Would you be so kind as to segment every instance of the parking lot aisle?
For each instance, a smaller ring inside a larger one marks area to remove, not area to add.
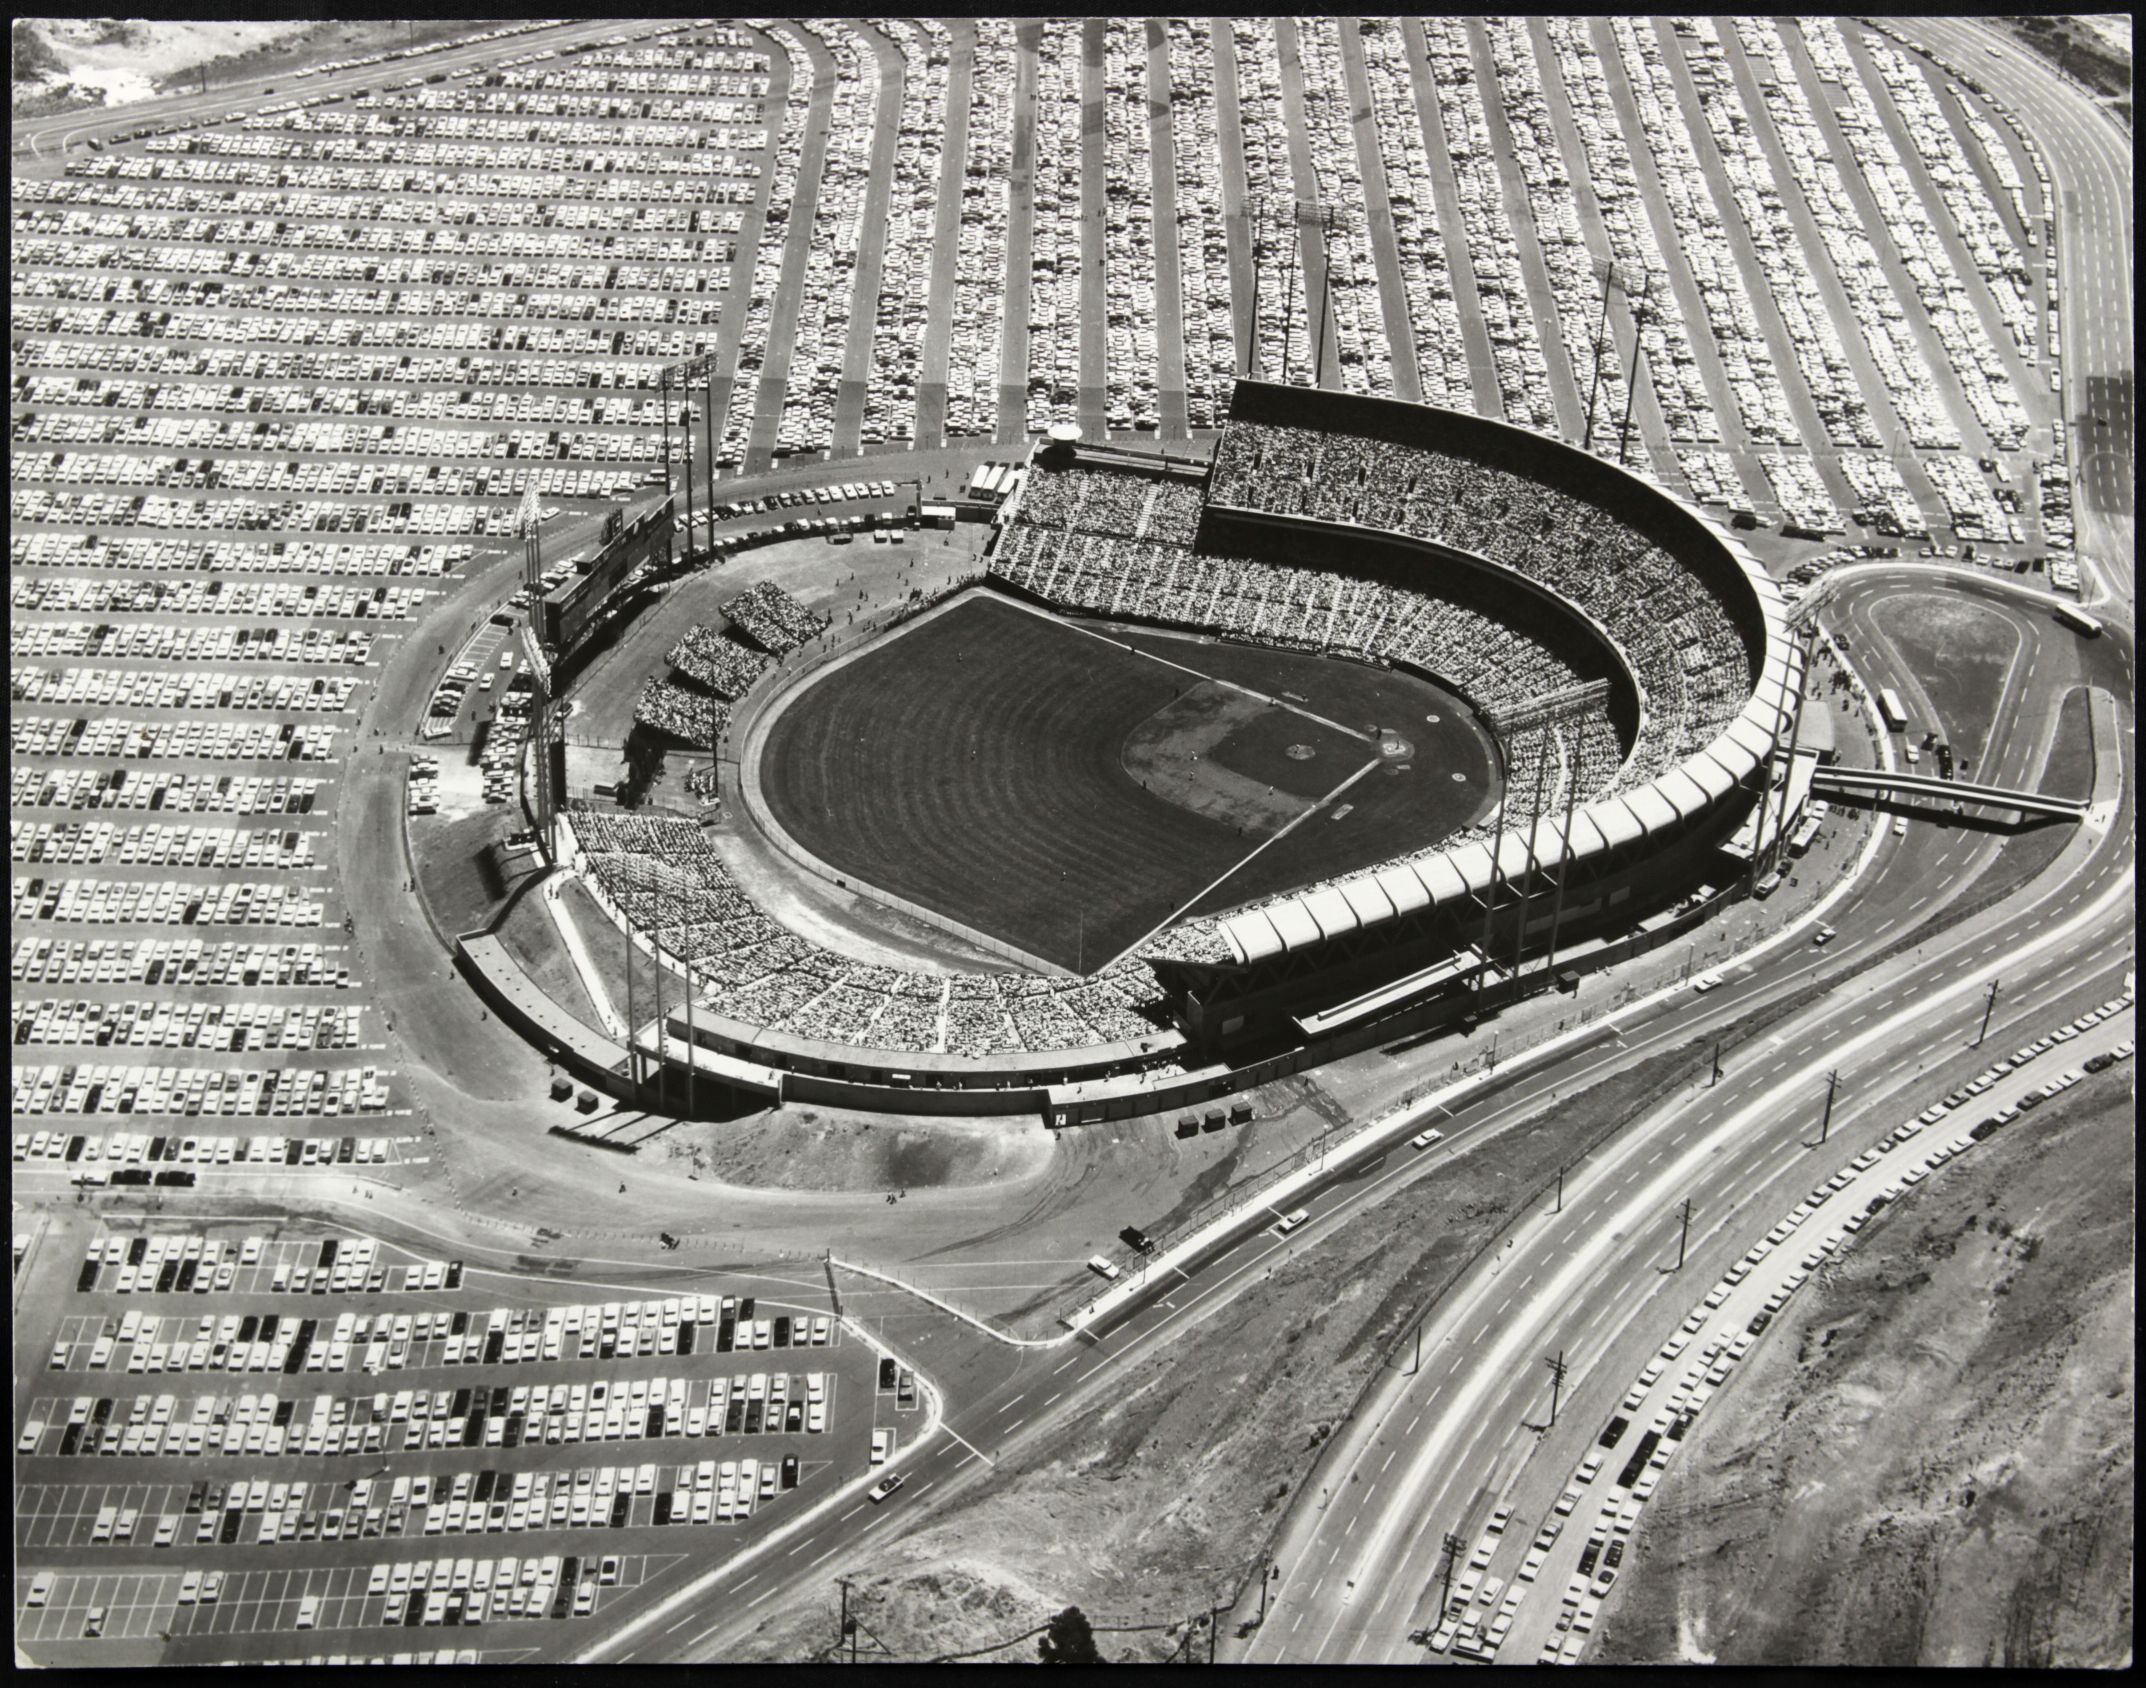
[[[958,284],[961,196],[966,174],[970,104],[974,62],[975,25],[967,19],[949,19],[945,22],[952,33],[940,179],[938,184],[934,247],[929,269],[929,301],[922,342],[914,427],[914,446],[920,450],[936,450],[946,443],[948,369],[955,295]]]
[[[806,306],[805,287],[815,216],[829,144],[836,79],[834,57],[808,32],[797,31],[791,36],[802,41],[811,64],[813,83],[795,190],[785,226],[785,255],[774,298],[744,467],[746,473],[760,473],[771,467],[783,408],[790,399],[790,370],[800,311]],[[801,379],[809,381],[810,371],[801,371]],[[696,440],[696,463],[701,448]]]
[[[881,274],[889,229],[890,188],[902,109],[903,62],[899,50],[878,31],[859,24],[849,27],[859,58],[861,75],[877,77],[879,88],[863,201],[863,217],[852,283],[853,290],[841,379],[835,398],[831,458],[855,456],[859,448],[867,389],[870,378]]]

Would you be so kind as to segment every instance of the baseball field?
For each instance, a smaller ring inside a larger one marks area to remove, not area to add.
[[[1474,818],[1493,797],[1490,744],[1462,704],[1429,683],[1345,661],[1117,627],[1076,625],[980,592],[906,628],[812,682],[775,718],[761,754],[761,787],[774,820],[840,874],[928,908],[1053,964],[1091,973],[1182,909],[1221,909],[1426,846]]]

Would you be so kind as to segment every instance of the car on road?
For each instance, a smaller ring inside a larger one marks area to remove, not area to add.
[[[1286,1235],[1303,1224],[1309,1217],[1307,1209],[1297,1209],[1281,1218],[1271,1229],[1278,1235]]]
[[[1105,1257],[1099,1256],[1091,1257],[1087,1262],[1088,1269],[1107,1280],[1116,1280],[1121,1274],[1120,1269]]]
[[[1436,1129],[1428,1129],[1411,1138],[1411,1146],[1420,1150],[1427,1148],[1444,1139],[1444,1133]]]
[[[1837,935],[1836,930],[1829,925],[1821,925],[1815,934],[1813,940],[1814,946],[1821,947],[1832,942]]]
[[[883,1479],[868,1492],[868,1500],[875,1504],[881,1503],[902,1487],[905,1481],[904,1474],[894,1473]]]
[[[1895,818],[1892,824],[1892,834],[1896,837],[1904,837],[1908,831],[1906,818]]]
[[[1708,972],[1693,980],[1692,987],[1694,991],[1702,994],[1710,991],[1723,983],[1722,975],[1717,972]]]

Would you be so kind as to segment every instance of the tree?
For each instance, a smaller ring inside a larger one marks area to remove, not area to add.
[[[1039,1640],[1039,1652],[1042,1662],[1080,1664],[1105,1662],[1097,1649],[1089,1622],[1077,1606],[1070,1606],[1051,1618],[1046,1634]]]

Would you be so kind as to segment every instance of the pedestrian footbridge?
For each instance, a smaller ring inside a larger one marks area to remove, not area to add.
[[[1917,773],[1835,767],[1818,768],[1813,777],[1813,790],[1826,796],[1903,796],[2011,809],[2023,814],[2084,818],[2090,805],[2086,799],[2070,799]]]

